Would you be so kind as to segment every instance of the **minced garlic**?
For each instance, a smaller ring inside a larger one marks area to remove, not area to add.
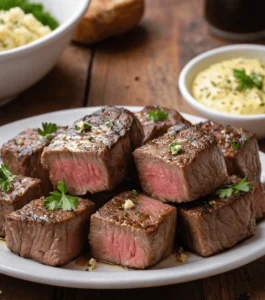
[[[132,200],[128,199],[126,199],[124,205],[123,203],[123,208],[126,210],[133,208],[135,205]]]
[[[94,271],[92,270],[96,269],[97,265],[97,263],[95,259],[93,258],[91,258],[88,263],[88,266],[86,270],[89,271]]]

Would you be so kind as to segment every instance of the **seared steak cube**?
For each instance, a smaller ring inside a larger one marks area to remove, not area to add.
[[[260,181],[261,170],[261,166],[259,156],[259,150],[257,141],[254,134],[240,128],[237,128],[233,126],[224,126],[220,124],[216,123],[212,121],[208,121],[201,124],[202,128],[209,133],[213,134],[217,139],[224,155],[228,171],[228,173],[232,175],[235,174],[241,177],[245,177],[252,181]]]
[[[254,235],[256,222],[255,221],[255,212],[253,204],[253,190],[245,193],[235,193],[227,198],[221,199],[216,195],[212,195],[194,203],[189,205],[185,208],[181,208],[179,211],[179,229],[183,245],[188,247],[192,251],[202,256],[207,257],[232,247],[243,240]],[[235,182],[233,178],[229,183]]]
[[[13,174],[20,175],[30,177],[37,178],[41,180],[41,184],[43,191],[43,195],[48,195],[52,187],[49,179],[47,171],[42,167],[41,162],[41,155],[44,148],[46,146],[50,143],[50,140],[42,138],[39,134],[37,129],[26,129],[4,144],[1,149],[1,153],[3,162],[8,165]],[[62,133],[65,129],[60,128],[57,133],[58,134]],[[54,134],[50,136],[54,137]]]
[[[206,133],[199,127],[195,126],[181,131],[177,134],[168,133],[157,139],[151,141],[140,148],[136,149],[134,153],[134,158],[138,172],[141,185],[144,191],[150,196],[165,202],[187,202],[192,201],[213,191],[219,186],[224,183],[227,178],[227,173],[224,158],[214,136]]]
[[[142,143],[143,133],[141,125],[134,114],[123,108],[109,107],[105,107],[90,115],[86,116],[72,125],[67,131],[65,136],[55,138],[50,145],[46,147],[42,155],[42,165],[48,170],[51,181],[55,187],[59,181],[64,180],[67,186],[69,193],[75,195],[83,195],[88,192],[93,193],[114,189],[120,183],[125,179],[129,168],[132,162],[132,151]]]
[[[115,197],[98,211],[91,217],[89,239],[92,257],[107,262],[125,266],[130,268],[143,269],[155,264],[172,253],[176,226],[176,208],[162,203],[148,197],[143,194],[136,195],[131,192],[125,192]]]
[[[258,183],[255,187],[253,193],[253,200],[254,208],[256,215],[256,220],[260,220],[264,218],[265,216],[265,192],[264,187],[262,184]]]
[[[47,210],[44,206],[44,198],[36,200],[32,201],[21,209],[14,212],[7,216],[6,221],[6,242],[7,246],[12,252],[16,253],[25,258],[30,258],[45,264],[52,266],[62,265],[67,263],[79,255],[85,250],[87,243],[87,236],[89,228],[90,215],[94,212],[94,205],[91,201],[79,198],[79,205],[74,211],[65,211],[61,210],[53,211]]]
[[[144,109],[139,112],[135,113],[135,114],[140,121],[143,127],[144,131],[144,143],[145,143],[162,135],[165,134],[170,127],[177,124],[182,124],[187,126],[191,126],[191,123],[182,117],[176,110],[154,105],[144,107]]]
[[[6,192],[0,191],[0,237],[5,237],[5,227],[4,229],[5,221],[5,217],[10,213],[21,208],[32,200],[41,197],[42,193],[39,179],[36,179],[22,176],[18,176],[13,179],[11,188]]]

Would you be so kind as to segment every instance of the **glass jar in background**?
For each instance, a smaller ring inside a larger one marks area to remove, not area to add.
[[[205,0],[205,18],[209,26],[210,32],[215,35],[224,38],[236,41],[249,41],[265,37],[265,0]]]

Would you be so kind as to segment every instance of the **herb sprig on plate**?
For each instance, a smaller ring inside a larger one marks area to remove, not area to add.
[[[237,194],[243,192],[247,192],[253,189],[253,185],[245,181],[248,179],[246,177],[242,179],[242,180],[235,184],[229,185],[227,187],[220,189],[219,189],[215,192],[221,199],[230,197],[233,193]]]
[[[183,147],[178,143],[180,142],[175,141],[173,142],[169,145],[169,150],[171,154],[175,155],[179,153],[183,150]]]
[[[13,181],[16,176],[12,174],[12,173],[6,164],[2,164],[0,168],[0,187],[3,192],[8,192],[10,190]]]
[[[45,139],[50,140],[52,138],[51,134],[55,133],[57,130],[58,129],[56,124],[52,123],[42,123],[42,128],[39,128],[38,131],[39,135],[43,137]]]
[[[77,207],[79,202],[77,197],[71,196],[67,194],[67,190],[66,185],[64,181],[60,181],[57,187],[58,191],[51,192],[49,197],[45,198],[44,205],[46,209],[53,211],[61,209],[64,211],[69,211],[73,210]]]
[[[168,118],[168,114],[163,111],[159,109],[155,109],[150,111],[149,111],[147,115],[147,117],[149,120],[154,122],[163,121]]]

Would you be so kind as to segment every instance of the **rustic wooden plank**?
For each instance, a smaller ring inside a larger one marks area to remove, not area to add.
[[[40,284],[32,283],[26,281],[13,278],[6,276],[0,274],[0,300],[51,300],[55,299],[56,289],[55,287],[48,286]]]
[[[245,295],[249,294],[251,299],[265,299],[265,288],[264,284],[265,268],[265,256],[257,261],[235,270],[221,275],[212,277],[205,280],[204,279],[205,297],[206,300],[220,300],[224,299],[229,300],[236,299],[241,295]],[[246,298],[241,298],[248,300],[247,296]]]
[[[202,281],[194,281],[194,282],[177,285],[144,289],[122,290],[88,290],[66,289],[62,289],[57,295],[57,300],[69,300],[76,299],[80,300],[91,299],[96,299],[100,300],[107,299],[125,299],[129,300],[142,299],[149,299],[150,296],[156,299],[166,299],[171,300],[175,299],[182,300],[190,299],[195,300],[204,300],[203,292],[203,288]]]
[[[14,101],[0,109],[0,125],[23,118],[52,111],[60,110],[70,108],[80,107],[84,106],[84,102],[86,90],[88,71],[91,60],[91,52],[89,48],[78,46],[73,44],[66,49],[56,67],[42,80],[34,86],[22,94]]]

